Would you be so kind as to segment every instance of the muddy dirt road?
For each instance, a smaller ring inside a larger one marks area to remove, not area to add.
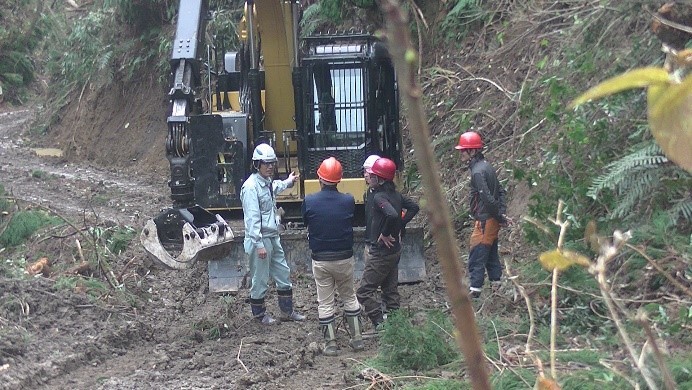
[[[309,318],[303,323],[283,323],[269,328],[252,323],[246,290],[234,296],[209,293],[206,264],[197,264],[193,269],[184,271],[163,271],[150,266],[136,238],[127,250],[113,260],[111,265],[120,285],[97,296],[85,293],[80,287],[68,288],[59,282],[65,275],[24,279],[0,275],[0,389],[328,389],[367,388],[372,381],[359,375],[367,359],[377,354],[378,341],[374,337],[366,340],[366,351],[357,354],[350,351],[343,324],[339,330],[340,355],[328,358],[320,353],[321,334],[318,330],[316,295],[311,274],[293,274],[296,306]],[[29,110],[0,113],[0,182],[21,207],[45,207],[73,221],[76,226],[113,225],[128,226],[138,231],[146,220],[168,205],[167,178],[160,174],[133,173],[125,169],[85,166],[56,157],[38,157],[30,145],[27,128],[33,114]],[[49,257],[56,267],[78,261],[74,237],[46,237],[27,246],[26,262],[31,262],[42,256]],[[439,281],[439,272],[432,267],[427,282],[401,287],[402,305],[421,307],[444,306],[444,292]],[[267,298],[269,311],[279,313],[274,291]],[[9,261],[4,253],[1,261]]]

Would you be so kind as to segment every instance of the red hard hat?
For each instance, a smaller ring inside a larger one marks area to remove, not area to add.
[[[339,183],[342,178],[343,171],[341,163],[334,157],[329,158],[324,160],[321,164],[317,171],[318,177],[322,180],[329,183]]]
[[[479,134],[471,131],[461,134],[458,145],[454,148],[458,150],[473,149],[480,149],[484,146],[481,138]]]
[[[381,178],[389,181],[393,180],[395,175],[396,169],[396,164],[391,160],[387,158],[380,158],[376,160],[371,169],[372,173]]]

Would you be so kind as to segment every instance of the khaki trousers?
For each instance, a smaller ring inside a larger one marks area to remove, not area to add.
[[[312,269],[317,288],[318,306],[318,314],[320,319],[328,318],[335,315],[336,311],[335,299],[337,291],[343,303],[345,311],[355,312],[360,310],[360,306],[356,298],[353,279],[355,260],[353,256],[348,259],[333,261],[312,261]]]

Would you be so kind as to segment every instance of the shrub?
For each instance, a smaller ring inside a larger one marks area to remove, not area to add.
[[[447,316],[437,310],[427,313],[424,324],[414,325],[414,319],[409,311],[400,310],[390,315],[386,322],[380,338],[380,351],[377,359],[385,366],[393,370],[413,370],[417,371],[426,370],[446,364],[458,359],[459,355],[455,341],[448,330],[452,328],[451,322]]]
[[[5,229],[0,236],[0,245],[6,247],[17,246],[23,242],[39,229],[47,225],[55,223],[55,219],[42,211],[27,210],[15,213]]]

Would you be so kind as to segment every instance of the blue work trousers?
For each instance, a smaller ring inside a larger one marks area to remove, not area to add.
[[[267,256],[264,259],[258,258],[256,249],[248,254],[251,279],[250,299],[263,299],[269,287],[270,278],[274,280],[276,284],[277,290],[289,290],[293,287],[290,281],[290,269],[287,264],[283,248],[280,242],[280,237],[272,237],[262,238],[264,246],[267,252]]]

